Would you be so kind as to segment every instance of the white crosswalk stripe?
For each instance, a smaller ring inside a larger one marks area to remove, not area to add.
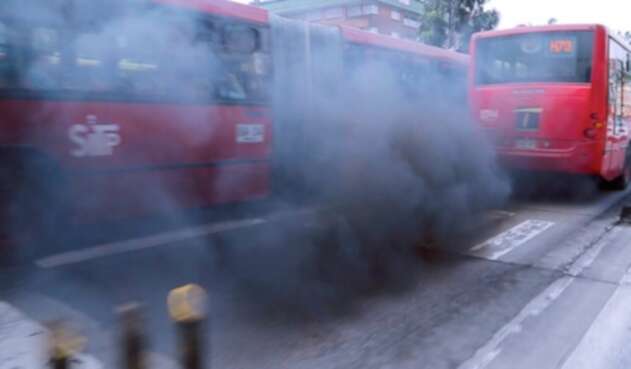
[[[478,245],[474,246],[470,251],[471,255],[480,257],[491,260],[496,260],[539,235],[548,229],[554,226],[554,222],[539,220],[527,220],[519,224]]]

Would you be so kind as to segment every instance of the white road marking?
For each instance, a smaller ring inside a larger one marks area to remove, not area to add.
[[[504,341],[512,335],[522,331],[524,322],[529,318],[539,315],[549,307],[567,288],[573,281],[573,277],[564,277],[557,280],[531,301],[522,309],[516,317],[494,334],[490,341],[488,342],[476,352],[474,356],[459,366],[458,369],[482,369],[488,366],[501,352]]]
[[[474,247],[470,251],[471,255],[480,257],[491,260],[496,260],[539,235],[554,225],[554,222],[539,220],[527,220]]]
[[[23,313],[6,303],[0,301],[0,349],[0,369],[43,369],[49,367],[48,362],[47,344],[49,332],[41,324],[26,317]],[[72,367],[76,369],[102,369],[102,365],[95,359],[88,355],[78,355],[73,362]]]
[[[207,225],[169,232],[162,233],[150,236],[100,245],[81,250],[64,253],[44,258],[36,261],[36,265],[42,268],[53,268],[73,264],[104,257],[152,248],[175,242],[187,240],[227,231],[250,227],[268,222],[264,219],[258,218],[250,219],[211,224]]]
[[[497,209],[493,209],[488,211],[489,216],[493,218],[498,218],[502,219],[514,217],[517,214],[514,212],[512,212],[504,210]]]
[[[615,228],[605,237],[604,237],[581,257],[572,264],[569,269],[569,275],[559,278],[533,299],[521,310],[519,314],[497,332],[494,335],[486,344],[476,351],[473,357],[461,364],[457,369],[484,369],[501,353],[503,344],[509,337],[522,331],[524,323],[527,319],[540,315],[559,298],[566,289],[575,281],[577,276],[595,260],[604,247],[612,238],[619,229]]]
[[[162,246],[171,243],[197,238],[228,231],[251,227],[279,220],[285,218],[291,218],[302,217],[312,215],[326,208],[310,208],[294,209],[275,213],[266,218],[253,218],[231,221],[212,223],[200,226],[173,231],[161,233],[150,236],[104,244],[80,250],[63,253],[36,260],[35,264],[41,268],[52,268],[74,264],[104,257],[127,253]]]

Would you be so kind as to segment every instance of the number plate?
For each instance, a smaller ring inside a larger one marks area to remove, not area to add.
[[[516,128],[519,130],[524,130],[531,131],[539,129],[540,121],[540,110],[532,109],[526,109],[522,110],[516,110]]]
[[[261,124],[237,124],[236,141],[238,143],[262,143],[264,140],[264,126]]]
[[[528,150],[532,150],[537,148],[537,144],[536,140],[532,139],[517,139],[515,142],[515,147],[518,149]]]

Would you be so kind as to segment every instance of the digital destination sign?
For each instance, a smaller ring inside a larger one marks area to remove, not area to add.
[[[551,39],[549,42],[549,51],[551,54],[562,55],[573,55],[575,51],[575,40],[569,39]]]

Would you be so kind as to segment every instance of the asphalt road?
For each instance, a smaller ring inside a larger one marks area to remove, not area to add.
[[[76,368],[121,368],[117,358],[119,329],[116,308],[130,302],[140,302],[145,309],[152,368],[176,368],[176,336],[166,308],[166,295],[172,288],[194,282],[209,290],[209,329],[207,359],[212,368],[262,369],[295,368],[479,368],[631,368],[631,284],[631,225],[618,223],[618,214],[629,193],[595,191],[570,195],[520,194],[504,208],[489,212],[473,233],[451,240],[453,244],[439,252],[426,252],[417,257],[399,258],[388,270],[388,283],[374,283],[374,276],[352,263],[338,263],[324,257],[317,251],[322,216],[312,209],[291,209],[255,214],[247,219],[215,221],[186,227],[146,228],[144,232],[103,239],[75,250],[42,258],[29,267],[3,270],[0,279],[0,369],[42,368],[45,357],[46,322],[63,318],[88,338],[84,352],[75,363]],[[352,247],[344,255],[351,261]],[[314,268],[314,261],[326,264]]]

